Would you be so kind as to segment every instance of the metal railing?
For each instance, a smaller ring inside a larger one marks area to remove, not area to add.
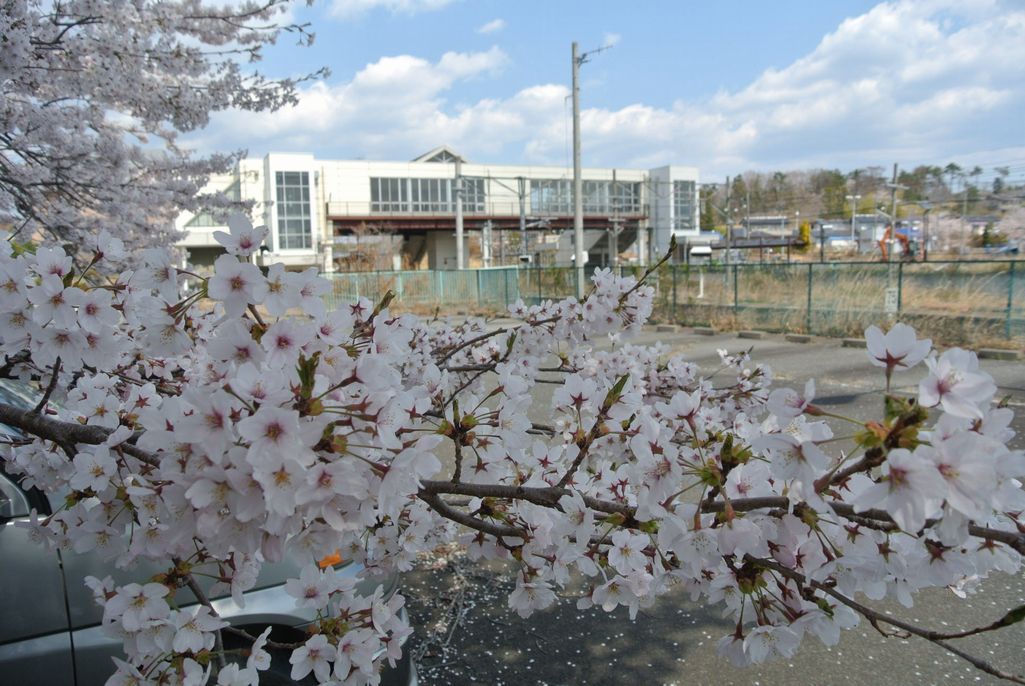
[[[445,216],[455,214],[455,202],[441,202],[427,209],[427,203],[409,203],[410,209],[381,209],[380,204],[366,201],[327,201],[327,216],[341,218],[351,216],[361,217],[368,216],[385,218],[390,217]],[[495,216],[518,217],[520,212],[518,199],[506,202],[490,201],[482,203],[464,201],[463,213],[468,216]],[[610,216],[614,214],[627,218],[641,218],[647,216],[647,207],[622,209],[610,206],[606,208],[585,207],[584,214],[588,216]],[[572,207],[565,212],[545,211],[541,209],[533,209],[528,201],[526,211],[535,220],[538,216],[549,217],[572,217]],[[425,209],[412,209],[418,205],[422,205]]]

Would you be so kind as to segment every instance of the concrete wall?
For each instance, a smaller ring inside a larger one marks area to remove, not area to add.
[[[653,169],[649,171],[651,198],[652,251],[655,256],[663,256],[668,249],[672,235],[676,234],[678,242],[682,243],[683,239],[695,237],[700,233],[700,187],[698,169],[694,167],[686,167],[670,165]],[[693,204],[692,231],[674,231],[675,209],[673,194],[673,185],[675,181],[695,181]]]
[[[444,231],[435,231],[426,235],[428,265],[428,269],[456,269],[456,242],[454,234]],[[469,264],[469,241],[464,241],[464,264]]]

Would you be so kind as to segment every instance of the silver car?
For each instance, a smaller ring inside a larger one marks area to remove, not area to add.
[[[54,511],[46,495],[35,489],[24,489],[0,468],[0,588],[5,589],[0,598],[0,683],[25,685],[42,684],[49,686],[100,686],[115,671],[111,657],[122,653],[121,642],[104,634],[101,628],[102,611],[83,582],[85,576],[112,577],[118,582],[144,579],[161,570],[136,567],[130,571],[121,570],[97,555],[47,550],[30,539],[29,529],[16,525],[18,520],[26,520],[33,508],[41,517]],[[272,626],[271,640],[290,643],[305,638],[303,628],[315,618],[312,610],[295,608],[294,598],[284,592],[284,580],[299,575],[299,566],[285,562],[265,566],[256,586],[245,594],[245,608],[238,607],[229,596],[213,599],[214,608],[223,619],[255,635]],[[381,683],[390,686],[416,686],[417,674],[406,654],[399,665],[384,671]],[[261,684],[292,684],[287,654],[273,656],[271,669],[261,674]],[[0,385],[0,402],[30,407],[31,396],[8,384]],[[369,596],[382,583],[387,597],[396,590],[396,576],[385,579],[361,581],[361,592]],[[355,577],[361,570],[361,565],[350,563],[338,566],[338,573]],[[1,432],[13,437],[17,433],[0,425]]]

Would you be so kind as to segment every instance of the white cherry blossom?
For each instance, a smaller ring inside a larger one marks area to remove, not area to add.
[[[997,390],[991,376],[979,370],[978,359],[975,353],[958,348],[951,348],[938,357],[933,356],[925,361],[930,373],[919,385],[919,402],[926,407],[941,406],[944,411],[959,417],[972,418],[983,418],[989,402]]]
[[[888,512],[904,531],[915,533],[923,527],[927,518],[935,514],[947,489],[942,476],[931,460],[928,449],[919,448],[914,453],[905,449],[894,449],[888,453],[880,482],[868,485],[853,499],[857,510],[865,509],[879,505]]]
[[[208,283],[208,295],[213,299],[221,301],[228,316],[236,317],[242,314],[248,306],[261,303],[267,295],[267,285],[266,280],[256,265],[241,262],[229,255],[223,255],[216,260],[214,267],[215,273]]]
[[[873,364],[887,369],[887,378],[893,370],[908,370],[926,358],[932,346],[931,339],[918,339],[913,328],[903,323],[897,323],[885,334],[875,325],[866,328],[865,337],[869,357]]]
[[[585,585],[578,607],[625,608],[632,618],[672,587],[722,607],[731,624],[718,650],[739,664],[790,656],[809,633],[832,645],[853,622],[841,598],[892,599],[909,606],[920,589],[949,586],[967,593],[978,576],[1020,570],[1025,453],[1011,449],[1011,411],[990,406],[995,387],[972,355],[952,350],[930,360],[921,405],[891,397],[886,415],[851,419],[856,450],[848,454],[811,403],[815,389],[773,391],[771,369],[725,350],[715,379],[664,346],[644,347],[621,341],[612,350],[594,350],[588,342],[635,329],[651,309],[651,288],[601,270],[587,299],[513,306],[514,324],[495,329],[479,319],[461,323],[424,321],[363,299],[329,312],[319,276],[271,268],[271,281],[300,295],[277,295],[246,257],[249,223],[233,220],[226,240],[240,255],[223,255],[210,279],[190,275],[196,290],[179,296],[180,274],[166,251],[146,251],[139,272],[118,271],[99,244],[89,243],[90,272],[76,277],[57,252],[31,258],[0,250],[0,344],[11,378],[52,396],[35,413],[0,403],[0,420],[25,432],[26,442],[0,446],[5,471],[67,501],[55,514],[21,523],[40,544],[68,551],[91,551],[119,565],[157,564],[176,584],[90,582],[94,597],[104,608],[104,631],[123,642],[125,661],[114,664],[116,683],[158,664],[175,683],[210,681],[200,653],[213,661],[220,621],[204,604],[182,606],[178,580],[201,574],[216,579],[213,591],[243,603],[265,563],[290,558],[304,570],[284,590],[318,615],[308,639],[286,658],[266,649],[267,633],[254,638],[247,663],[219,671],[218,683],[251,684],[275,661],[287,659],[296,678],[373,683],[382,664],[397,659],[409,630],[400,613],[401,595],[360,597],[355,581],[315,565],[331,549],[375,572],[407,571],[420,553],[463,540],[473,558],[511,563],[518,582],[506,602],[522,616],[552,605],[580,578]],[[896,328],[881,337],[886,374],[914,363],[923,348],[911,332]],[[534,419],[540,378],[554,382],[549,419]],[[51,310],[34,313],[32,291]]]

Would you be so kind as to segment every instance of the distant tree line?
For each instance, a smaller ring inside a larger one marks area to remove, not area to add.
[[[727,213],[738,225],[746,216],[785,215],[795,218],[798,211],[803,218],[850,218],[852,213],[870,214],[880,207],[889,209],[891,172],[882,166],[868,166],[845,173],[837,169],[823,169],[788,171],[747,172],[730,178],[728,187],[724,182],[708,183],[702,188],[701,226],[704,230],[725,226]],[[921,165],[909,170],[899,170],[898,215],[917,214],[923,209],[919,203],[928,201],[939,212],[956,216],[998,212],[1009,205],[1021,204],[1021,188],[1009,184],[1010,167],[994,167],[989,175],[979,166],[967,168],[952,162],[945,166]]]

